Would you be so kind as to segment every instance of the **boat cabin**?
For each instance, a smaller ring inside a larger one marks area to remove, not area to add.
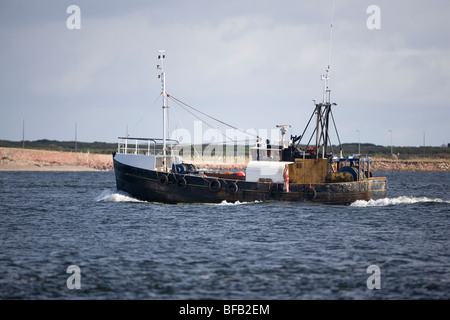
[[[170,153],[165,155],[161,147],[161,139],[151,138],[118,137],[118,148],[115,156],[121,163],[135,167],[148,170],[167,171],[167,168],[172,168],[172,166],[181,162],[179,156]],[[179,141],[167,139],[169,148],[171,149],[177,145]]]
[[[279,183],[283,183],[287,178],[290,183],[307,184],[360,181],[372,177],[370,170],[370,158],[363,158],[358,154],[353,154],[346,157],[338,157],[331,154],[325,157],[323,153],[317,153],[317,147],[306,146],[303,150],[294,146],[294,140],[290,145],[284,148],[280,145],[271,146],[268,142],[264,145],[259,143],[255,147],[251,148],[251,155],[252,159],[249,163],[246,171],[247,181],[269,181]]]

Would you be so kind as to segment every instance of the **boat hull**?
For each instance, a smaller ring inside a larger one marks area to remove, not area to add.
[[[151,202],[174,203],[220,203],[224,201],[232,203],[237,201],[242,202],[269,201],[273,200],[280,201],[307,201],[327,204],[348,205],[358,200],[374,200],[386,197],[386,178],[373,178],[362,181],[354,182],[307,184],[290,184],[288,193],[284,188],[284,184],[264,182],[251,182],[240,180],[226,179],[188,174],[166,173],[154,170],[143,169],[124,164],[114,159],[114,167],[117,189],[124,192],[137,199]]]

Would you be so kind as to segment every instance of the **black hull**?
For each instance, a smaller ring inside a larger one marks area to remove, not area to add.
[[[237,201],[242,202],[268,201],[272,200],[285,201],[307,201],[326,204],[347,205],[358,200],[376,200],[386,197],[386,178],[375,178],[357,182],[327,183],[309,185],[301,184],[290,184],[289,191],[285,193],[283,184],[260,182],[252,182],[227,179],[220,179],[198,175],[169,173],[165,173],[153,170],[142,169],[123,164],[114,159],[114,167],[117,187],[118,191],[123,191],[135,198],[143,201],[169,203],[220,203],[224,201],[232,203]]]

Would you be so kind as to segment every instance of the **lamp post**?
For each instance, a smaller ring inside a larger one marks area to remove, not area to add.
[[[391,142],[391,157],[393,155],[393,151],[392,140],[392,130],[389,130],[390,134]]]
[[[25,125],[24,118],[22,118],[22,147],[23,149],[25,144],[24,143],[25,129]]]
[[[358,154],[360,155],[361,154],[360,149],[360,130],[356,130],[358,133]]]
[[[77,153],[77,124],[75,121],[75,153]]]

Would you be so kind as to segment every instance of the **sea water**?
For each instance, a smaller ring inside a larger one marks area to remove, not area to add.
[[[0,172],[0,299],[261,299],[286,300],[309,299],[450,299],[450,172],[376,172],[388,178],[388,197],[377,201],[358,201],[350,206],[334,206],[305,203],[276,202],[226,203],[215,205],[171,205],[142,202],[116,191],[113,172]]]

